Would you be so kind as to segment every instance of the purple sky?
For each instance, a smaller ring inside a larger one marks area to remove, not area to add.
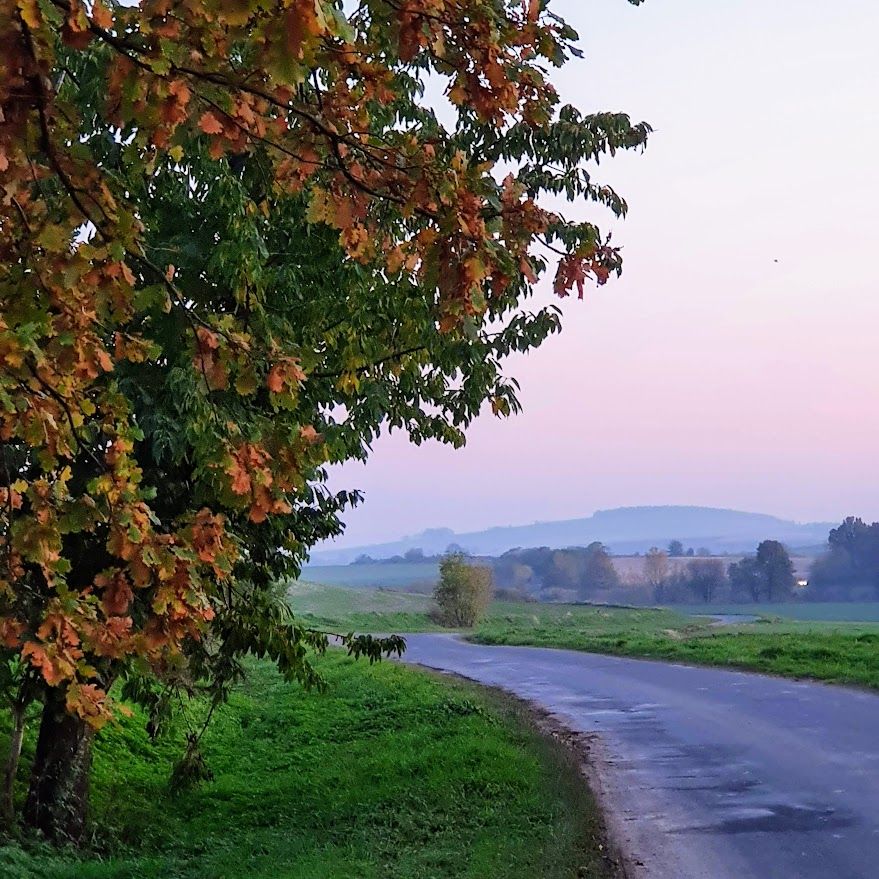
[[[433,444],[416,448],[397,435],[380,441],[370,462],[337,469],[332,485],[364,489],[367,502],[348,516],[349,529],[339,546],[370,542],[444,524],[458,530],[585,515],[619,505],[692,503],[768,512],[800,520],[840,518],[848,512],[879,519],[877,352],[879,223],[879,5],[873,0],[738,0],[651,0],[637,9],[622,0],[553,0],[552,7],[577,27],[586,56],[556,77],[564,98],[587,110],[624,110],[657,129],[646,154],[612,159],[601,172],[628,197],[631,215],[614,233],[627,258],[623,278],[564,305],[565,330],[537,352],[509,364],[521,383],[525,414],[505,421],[485,415],[473,426],[467,449],[456,451]]]

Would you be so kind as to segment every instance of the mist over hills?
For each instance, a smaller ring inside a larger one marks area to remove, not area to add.
[[[447,528],[434,528],[390,542],[340,549],[329,549],[313,552],[310,565],[346,564],[363,554],[380,559],[402,554],[411,549],[421,548],[428,555],[442,553],[452,544],[456,544],[468,552],[479,555],[498,555],[512,548],[547,546],[554,548],[585,546],[594,541],[601,541],[615,554],[644,552],[653,546],[665,547],[671,540],[680,540],[688,547],[705,547],[716,553],[736,553],[753,551],[760,540],[777,539],[792,548],[816,547],[825,543],[830,529],[838,524],[826,522],[800,523],[764,514],[695,506],[638,506],[598,511],[589,517],[512,526],[495,527],[479,531],[459,533]]]

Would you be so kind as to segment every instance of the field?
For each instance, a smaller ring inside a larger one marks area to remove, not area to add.
[[[4,879],[402,879],[513,879],[586,877],[597,879],[610,875],[601,847],[603,835],[595,807],[570,758],[555,744],[536,735],[516,705],[460,682],[437,678],[388,661],[373,667],[333,654],[320,662],[330,691],[312,695],[282,681],[269,665],[254,665],[252,677],[217,715],[203,745],[215,781],[172,797],[166,788],[170,765],[180,746],[179,734],[152,744],[143,731],[143,717],[136,716],[101,731],[96,744],[93,797],[96,837],[92,852],[76,855],[32,845],[0,844],[0,876]]]
[[[288,593],[293,611],[311,625],[336,631],[385,632],[410,632],[435,630],[441,628],[430,619],[429,612],[433,602],[429,595],[379,589],[350,589],[303,582],[291,583]]]
[[[856,602],[822,602],[818,603],[798,602],[783,603],[745,604],[673,606],[680,612],[690,614],[714,613],[719,614],[743,614],[803,621],[830,622],[879,623],[879,602],[860,603]]]
[[[383,587],[401,589],[423,588],[429,590],[438,579],[439,565],[435,562],[388,564],[370,563],[357,565],[307,566],[303,569],[302,578],[309,582],[352,588],[370,587]]]
[[[596,652],[747,669],[786,676],[879,687],[879,604],[858,605],[828,604],[697,606],[685,609],[633,609],[582,605],[494,602],[483,622],[465,635],[481,643],[558,647]],[[340,630],[356,629],[379,632],[425,631],[436,628],[428,616],[429,600],[424,596],[307,587],[309,618]],[[698,613],[753,613],[760,616],[758,622],[719,627],[710,619],[684,614],[682,610]],[[293,609],[303,609],[293,592]],[[839,621],[840,616],[858,617],[857,621]],[[384,613],[379,605],[391,608]],[[799,611],[800,619],[790,618]]]

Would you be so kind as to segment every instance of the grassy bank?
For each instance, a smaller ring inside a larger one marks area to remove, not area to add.
[[[793,677],[879,687],[879,626],[869,623],[838,623],[807,621],[761,620],[756,623],[718,628],[706,620],[683,616],[668,610],[634,610],[555,606],[532,611],[529,605],[524,611],[494,613],[469,636],[481,643],[557,647],[604,653],[737,668]]]
[[[800,677],[879,688],[879,625],[872,621],[876,614],[875,605],[808,605],[702,606],[685,609],[699,613],[748,613],[765,615],[755,623],[718,627],[705,617],[696,617],[671,609],[630,609],[576,605],[494,602],[485,620],[467,636],[482,643],[558,647],[619,655],[740,668],[792,677]],[[297,585],[291,595],[294,608],[312,621],[340,630],[412,632],[436,629],[428,614],[430,599],[422,595]],[[784,619],[775,614],[798,611],[799,619]],[[862,622],[843,621],[848,617]]]
[[[102,732],[96,746],[93,798],[98,847],[87,857],[60,854],[34,847],[0,846],[0,876],[4,879],[291,879],[411,879],[539,877],[607,877],[606,866],[599,851],[600,828],[589,795],[561,751],[537,736],[510,705],[465,684],[435,678],[391,662],[372,667],[333,655],[320,664],[331,686],[327,695],[310,695],[282,682],[271,668],[261,665],[217,717],[203,746],[215,781],[172,798],[167,791],[168,769],[180,742],[149,743],[138,716]]]
[[[746,614],[766,617],[817,623],[840,622],[879,623],[879,602],[799,602],[748,604],[730,604],[712,605],[706,609],[705,605],[676,606],[673,609],[683,613],[693,613],[698,614],[708,612],[720,614]]]
[[[291,585],[288,592],[294,612],[311,625],[336,631],[383,632],[412,632],[440,630],[429,614],[433,601],[429,595],[377,589],[351,589],[310,583],[296,582]]]

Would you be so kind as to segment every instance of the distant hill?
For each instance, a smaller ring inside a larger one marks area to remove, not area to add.
[[[594,541],[600,541],[616,554],[643,552],[653,546],[666,547],[671,540],[680,540],[686,547],[707,548],[716,553],[737,553],[753,551],[760,540],[776,539],[793,548],[821,546],[826,542],[828,531],[838,523],[799,523],[764,514],[694,506],[647,506],[621,508],[599,511],[589,517],[516,526],[496,527],[476,532],[458,533],[446,528],[431,529],[392,542],[341,549],[327,549],[313,553],[310,565],[346,564],[363,554],[379,559],[404,554],[407,550],[419,548],[429,555],[444,552],[450,544],[456,544],[471,553],[481,555],[498,555],[512,548],[546,546],[556,548],[587,545]]]

